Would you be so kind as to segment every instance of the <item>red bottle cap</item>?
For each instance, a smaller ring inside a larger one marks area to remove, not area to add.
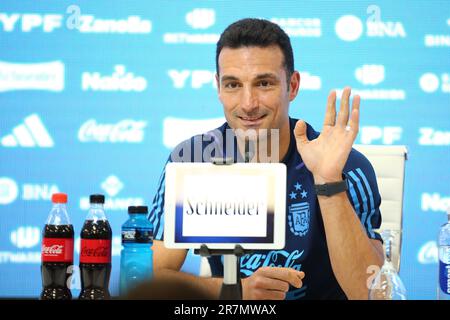
[[[63,193],[56,193],[52,195],[52,202],[55,203],[67,203],[67,194]]]

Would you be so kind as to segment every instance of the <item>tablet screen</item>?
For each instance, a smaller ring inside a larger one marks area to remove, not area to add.
[[[250,164],[216,165],[208,163],[169,163],[166,168],[165,221],[165,233],[164,240],[167,247],[184,248],[197,248],[204,244],[213,249],[234,248],[235,244],[239,244],[244,248],[253,249],[280,248],[284,246],[286,169],[284,164]]]

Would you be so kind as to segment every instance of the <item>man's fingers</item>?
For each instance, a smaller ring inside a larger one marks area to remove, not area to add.
[[[351,131],[355,133],[355,135],[358,133],[359,129],[359,113],[360,101],[360,97],[361,96],[357,95],[353,98],[352,106],[352,110],[349,121],[348,126],[349,127]]]
[[[349,116],[349,101],[351,92],[351,88],[349,87],[345,87],[341,97],[340,108],[337,120],[337,125],[341,126],[342,127],[346,127],[347,125],[348,120]]]
[[[286,296],[286,293],[281,291],[271,290],[256,290],[252,299],[257,300],[284,300]]]
[[[261,268],[258,270],[263,276],[284,281],[297,288],[300,288],[302,285],[302,280],[305,276],[304,272],[298,271],[294,269],[290,268],[269,267],[265,268]]]
[[[333,90],[329,95],[327,101],[327,105],[325,117],[323,126],[334,126],[336,121],[336,92]]]
[[[263,277],[259,277],[256,281],[255,286],[256,288],[268,290],[274,290],[283,292],[287,292],[289,289],[289,284],[285,281],[280,280],[273,278]]]
[[[294,135],[296,139],[296,141],[302,143],[300,144],[305,144],[309,142],[309,140],[306,133],[307,131],[307,127],[305,122],[301,120],[297,121],[294,131]]]

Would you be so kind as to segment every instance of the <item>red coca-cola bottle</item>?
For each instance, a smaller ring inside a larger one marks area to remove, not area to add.
[[[90,196],[90,208],[81,232],[80,257],[81,289],[79,299],[110,299],[109,284],[111,269],[111,247],[112,233],[111,228],[105,214],[103,206],[105,201],[104,195],[96,194]]]
[[[53,206],[50,213],[43,231],[41,262],[41,272],[43,289],[41,293],[40,298],[44,300],[63,299],[71,299],[72,297],[70,289],[69,278],[73,264],[74,229],[69,220],[68,214],[66,209],[67,195],[63,193],[54,193],[52,197]]]

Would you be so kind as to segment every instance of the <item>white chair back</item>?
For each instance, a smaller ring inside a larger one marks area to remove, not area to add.
[[[380,233],[384,230],[393,230],[396,236],[392,244],[391,255],[394,266],[400,271],[401,244],[402,240],[403,204],[405,166],[407,158],[407,148],[403,146],[367,145],[354,145],[354,148],[366,156],[374,168],[381,197],[381,204],[380,209],[382,217],[382,223],[378,231]]]

